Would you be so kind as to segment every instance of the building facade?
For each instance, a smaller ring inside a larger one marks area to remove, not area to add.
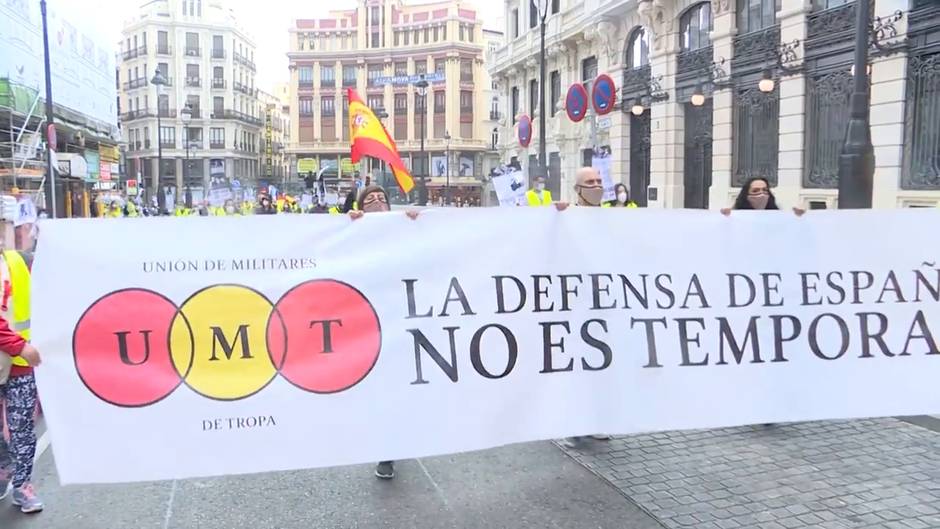
[[[453,199],[480,197],[485,152],[491,149],[491,129],[487,122],[491,104],[487,96],[492,84],[483,64],[485,43],[481,19],[469,3],[457,0],[417,5],[398,0],[359,0],[356,9],[334,12],[328,19],[298,20],[290,31],[291,142],[288,152],[296,158],[300,173],[325,171],[326,176],[340,178],[371,173],[394,194],[395,183],[376,159],[355,168],[350,159],[347,88],[354,88],[371,109],[384,111],[384,122],[406,164],[427,187],[432,201],[449,193]],[[425,97],[420,96],[414,83],[423,75],[430,81]]]
[[[260,144],[263,127],[255,80],[254,42],[238,25],[233,12],[217,0],[157,0],[143,5],[139,15],[125,25],[118,69],[120,116],[127,145],[127,175],[136,176],[150,196],[158,187],[175,199],[182,199],[181,190],[187,190],[194,201],[202,200],[210,186],[234,179],[249,187],[260,175]],[[162,87],[151,82],[158,70],[166,83]]]
[[[261,169],[260,180],[281,187],[296,180],[296,175],[292,178],[289,162],[290,158],[286,153],[286,147],[289,142],[290,127],[289,112],[285,115],[284,111],[284,103],[278,94],[279,89],[275,89],[273,93],[268,93],[262,90],[258,92],[260,110],[263,122],[263,128],[260,145],[261,159]]]
[[[549,185],[570,200],[576,167],[589,163],[594,147],[610,147],[614,179],[628,184],[635,201],[651,207],[718,208],[728,206],[746,179],[757,176],[769,179],[781,204],[809,208],[837,208],[839,155],[845,138],[853,79],[855,1],[849,0],[550,0],[546,26],[547,69],[546,96]],[[940,203],[940,113],[940,3],[932,0],[874,0],[871,71],[871,122],[876,161],[874,207],[934,206]],[[519,146],[516,127],[521,115],[529,115],[537,125],[539,20],[529,0],[505,0],[507,43],[488,66],[509,103],[509,117],[501,122],[499,149],[504,162],[515,158],[525,167],[535,166],[539,131],[537,126],[529,149]],[[573,123],[566,114],[566,93],[573,82],[589,84],[603,72],[617,81],[619,105],[613,113]]]

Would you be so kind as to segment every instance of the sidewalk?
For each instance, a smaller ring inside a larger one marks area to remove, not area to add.
[[[578,450],[567,450],[569,455],[606,480],[668,528],[721,529],[747,528],[752,529],[940,529],[940,432],[897,419],[868,420],[804,423],[662,433],[616,438],[608,442],[593,441]]]

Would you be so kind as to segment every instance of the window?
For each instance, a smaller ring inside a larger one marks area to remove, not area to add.
[[[535,0],[530,0],[529,5],[529,28],[534,28],[538,26],[538,10],[535,4]]]
[[[511,24],[510,31],[513,39],[518,38],[519,36],[519,12],[518,8],[512,9],[511,18]]]
[[[472,91],[460,91],[460,110],[461,114],[473,114],[473,95],[474,95]]]
[[[382,64],[369,64],[367,70],[368,86],[376,86],[375,80],[383,75],[384,68]]]
[[[751,177],[765,177],[773,186],[777,181],[778,151],[779,90],[766,94],[754,87],[736,92],[733,108],[734,118],[734,185],[741,186]]]
[[[164,94],[158,96],[158,111],[164,116],[168,115],[169,109],[169,95]]]
[[[461,42],[465,40],[465,29],[464,25],[461,24],[459,27],[459,39]]]
[[[299,97],[299,112],[300,116],[313,116],[313,97]]]
[[[511,118],[514,122],[519,112],[519,88],[514,86],[511,90],[510,106],[511,112]]]
[[[321,88],[330,88],[335,86],[335,71],[334,66],[320,65],[320,84]]]
[[[535,116],[536,110],[538,106],[539,100],[539,89],[537,80],[534,79],[529,81],[529,87],[528,85],[529,95],[529,116]]]
[[[175,146],[175,127],[160,127],[159,132],[160,139],[160,143],[165,146],[169,145],[171,146]]]
[[[321,97],[321,113],[322,117],[335,117],[335,98],[331,96]],[[311,113],[312,111],[312,100],[311,102]]]
[[[436,26],[433,29],[433,38],[434,42],[438,42],[440,39],[439,28],[440,27]]]
[[[548,115],[553,116],[557,113],[561,96],[561,85],[560,72],[556,70],[550,73],[550,97],[549,101],[551,105]]]
[[[224,115],[224,97],[213,97],[213,113],[220,118],[223,113]]]
[[[423,37],[423,42],[426,44],[430,42],[430,28],[424,28]]]
[[[199,43],[199,37],[198,33],[186,32],[186,56],[200,56]]]
[[[403,45],[407,46],[410,45],[410,38],[411,32],[409,31],[404,31],[403,34]]]
[[[380,47],[380,41],[379,34],[378,32],[374,32],[372,33],[371,34],[371,46],[372,48],[376,48]]]
[[[904,154],[904,160],[901,184],[903,189],[940,189],[940,81],[940,53],[918,53],[908,57]]]
[[[190,108],[193,118],[198,118],[200,115],[200,97],[197,95],[187,95],[186,105]]]
[[[223,79],[224,77],[224,68],[222,67],[214,67],[213,70],[213,78],[216,79]]]
[[[199,65],[193,64],[186,64],[186,86],[196,87],[200,86],[200,72]]]
[[[215,35],[213,38],[213,45],[212,54],[213,58],[224,58],[224,44],[223,37],[219,35]]]
[[[446,91],[434,91],[434,109],[435,113],[440,114],[445,113],[446,101]]]
[[[367,98],[367,104],[370,109],[377,112],[379,110],[384,108],[384,96],[380,95],[369,95]]]
[[[828,9],[844,5],[850,3],[855,0],[813,0],[813,7],[816,11]]]
[[[403,115],[407,114],[407,94],[400,93],[395,95],[394,102],[395,113]]]
[[[638,27],[630,35],[626,52],[626,64],[627,68],[640,68],[649,64],[649,38],[647,33],[643,27]]]
[[[596,57],[592,56],[582,60],[582,82],[591,82],[598,76],[598,65]]]
[[[773,26],[776,22],[775,17],[776,11],[781,8],[781,0],[737,0],[738,33],[741,34],[756,31]]]
[[[357,82],[356,66],[352,65],[343,65],[343,86],[355,86]]]
[[[403,76],[407,75],[407,62],[396,62],[394,65],[394,76]]]
[[[838,184],[839,160],[845,137],[849,116],[853,77],[845,68],[834,71],[807,76],[805,123],[805,155],[804,186],[814,188],[835,188]]]
[[[414,97],[416,110],[421,111],[419,112],[424,112],[426,108],[426,96],[422,98],[419,94],[415,93]]]
[[[168,36],[168,32],[164,31],[158,31],[157,44],[157,53],[165,54],[169,54]]]
[[[426,60],[422,60],[418,61],[416,59],[415,64],[415,74],[427,74],[427,64]]]
[[[446,63],[446,59],[442,58],[436,58],[435,61],[435,73],[441,74],[445,74]]]
[[[688,9],[682,16],[680,22],[680,47],[682,51],[691,51],[707,47],[711,45],[709,34],[712,30],[711,2],[703,2]]]
[[[313,66],[300,66],[298,69],[298,79],[300,87],[313,87]]]
[[[551,14],[557,14],[560,10],[560,0],[551,0]]]
[[[460,64],[460,82],[473,82],[473,59],[461,59]]]

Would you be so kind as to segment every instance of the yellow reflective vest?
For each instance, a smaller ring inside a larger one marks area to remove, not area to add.
[[[546,206],[552,204],[552,197],[550,191],[544,189],[541,193],[541,199],[538,193],[534,190],[530,190],[526,192],[526,197],[528,206]]]
[[[20,253],[14,250],[3,251],[3,257],[9,272],[12,305],[11,316],[9,323],[12,330],[28,341],[30,337],[30,301],[31,297],[30,288],[30,271],[28,266]],[[14,366],[28,367],[28,363],[22,358],[18,356],[11,359]]]

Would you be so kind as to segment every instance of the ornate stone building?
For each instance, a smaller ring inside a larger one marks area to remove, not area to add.
[[[575,169],[588,162],[593,146],[610,146],[615,177],[627,183],[635,199],[651,207],[717,208],[728,205],[745,179],[757,175],[770,179],[782,204],[813,208],[836,207],[839,155],[844,140],[853,75],[855,2],[850,0],[550,0],[546,24],[547,72],[545,89],[550,187],[569,198]],[[871,120],[876,159],[874,207],[934,206],[940,203],[940,2],[931,0],[874,0],[871,42]],[[531,145],[522,149],[515,134],[519,115],[527,114],[538,124],[538,16],[529,0],[506,0],[506,42],[488,65],[509,105],[509,117],[501,121],[500,152],[504,162],[516,157],[524,166],[534,166],[539,132],[537,125]],[[589,83],[604,72],[618,81],[619,109],[599,119],[591,115],[580,123],[572,123],[564,113],[565,95],[571,83]]]

